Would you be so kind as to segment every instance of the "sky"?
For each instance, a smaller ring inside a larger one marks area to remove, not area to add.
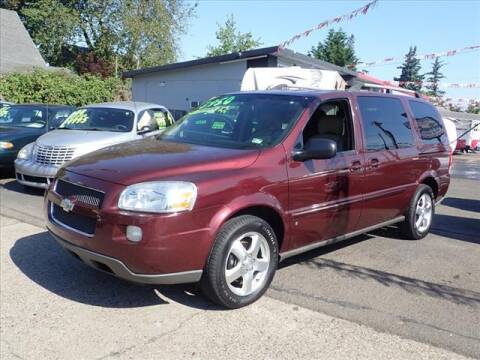
[[[342,27],[344,31],[355,36],[355,51],[360,60],[366,62],[379,60],[388,57],[402,57],[412,44],[417,46],[417,54],[440,52],[480,44],[480,0],[380,0],[375,7],[366,14],[340,24],[334,28]],[[240,32],[250,32],[263,43],[262,47],[278,45],[296,34],[304,31],[323,21],[348,13],[366,4],[369,0],[306,1],[284,0],[199,0],[195,17],[191,19],[188,33],[181,38],[181,61],[205,56],[207,46],[216,44],[215,32],[218,28],[218,23],[223,24],[229,14],[233,14]],[[446,78],[442,81],[452,83],[480,83],[480,50],[440,59],[447,63],[442,70]],[[294,42],[288,48],[305,54],[320,41],[323,41],[329,28],[311,33],[309,37]],[[373,66],[368,68],[370,75],[387,80],[391,80],[400,74],[399,63]],[[447,96],[454,98],[480,98],[480,88],[466,89],[456,89],[446,88]],[[431,71],[431,60],[424,60],[422,64],[422,72]]]

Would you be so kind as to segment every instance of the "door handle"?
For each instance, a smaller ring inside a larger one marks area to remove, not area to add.
[[[362,170],[362,166],[360,161],[356,161],[354,162],[353,162],[349,170],[351,171],[349,172],[357,172]]]
[[[379,166],[379,160],[375,158],[374,158],[370,160],[370,168],[378,168]]]

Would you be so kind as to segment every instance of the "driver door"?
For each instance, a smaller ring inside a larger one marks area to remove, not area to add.
[[[311,136],[330,139],[337,143],[337,155],[330,159],[312,159],[302,162],[291,159],[288,164],[289,186],[289,206],[291,218],[292,241],[292,248],[298,248],[349,233],[356,230],[362,208],[362,200],[361,187],[357,186],[363,179],[363,171],[359,149],[360,145],[355,136],[357,132],[354,127],[349,99],[333,99],[321,103],[305,127],[294,148],[301,150]]]

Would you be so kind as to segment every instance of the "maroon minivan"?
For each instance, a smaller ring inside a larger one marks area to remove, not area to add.
[[[225,307],[237,308],[256,301],[267,289],[281,260],[308,250],[355,236],[385,226],[398,223],[408,239],[424,238],[431,227],[435,204],[447,193],[451,160],[442,118],[433,106],[418,98],[369,92],[313,91],[266,91],[234,93],[213,98],[156,137],[108,147],[77,159],[62,168],[46,194],[45,205],[49,231],[66,250],[88,265],[134,282],[153,284],[200,282],[205,294]]]

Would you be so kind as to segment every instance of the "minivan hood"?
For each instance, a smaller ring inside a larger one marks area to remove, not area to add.
[[[79,130],[68,130],[56,129],[39,137],[36,142],[38,145],[49,146],[61,146],[79,148],[83,146],[89,151],[92,151],[101,147],[115,144],[122,141],[126,141],[132,138],[132,134],[128,132],[93,131]]]
[[[257,158],[260,152],[259,150],[243,150],[219,148],[182,143],[162,141],[153,137],[107,147],[74,160],[66,165],[65,170],[79,174],[92,177],[106,181],[123,185],[130,185],[136,183],[169,178],[186,179],[188,175],[195,173],[198,177],[199,173],[243,168],[252,164]]]

